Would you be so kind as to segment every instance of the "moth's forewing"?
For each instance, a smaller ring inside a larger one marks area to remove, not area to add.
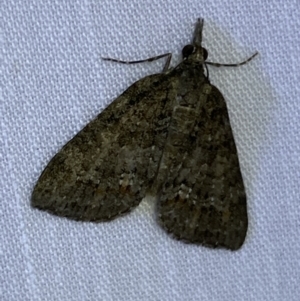
[[[31,202],[33,206],[57,215],[84,221],[102,221],[109,220],[137,206],[144,196],[147,189],[151,186],[157,170],[168,128],[173,104],[165,99],[172,95],[172,85],[164,73],[146,77],[131,86],[109,106],[84,128],[57,153],[42,173],[34,189]]]
[[[158,218],[162,227],[179,239],[194,243],[198,243],[211,247],[224,247],[234,250],[239,248],[243,244],[247,230],[247,219],[246,196],[236,148],[229,120],[226,104],[222,95],[216,87],[212,86],[209,82],[197,86],[194,77],[190,78],[191,86],[189,90],[189,96],[198,99],[199,105],[194,108],[182,106],[178,108],[177,115],[182,115],[181,122],[177,131],[169,134],[161,162],[160,170],[167,170],[159,193],[158,210]],[[177,97],[184,97],[179,90]],[[169,128],[172,132],[172,120]],[[196,116],[191,124],[192,116]]]

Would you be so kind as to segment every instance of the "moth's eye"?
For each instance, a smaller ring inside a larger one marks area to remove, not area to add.
[[[203,56],[204,60],[206,60],[208,56],[208,52],[207,51],[205,48],[201,48],[203,49]]]
[[[182,54],[183,58],[186,58],[190,56],[194,51],[194,46],[192,45],[186,45],[182,50]]]

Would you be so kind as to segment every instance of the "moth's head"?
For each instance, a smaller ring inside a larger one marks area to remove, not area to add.
[[[192,44],[189,44],[185,46],[182,50],[182,55],[184,60],[190,58],[200,61],[204,62],[207,58],[208,57],[208,53],[206,49],[205,48],[201,46],[202,40],[202,34],[204,22],[204,20],[199,18],[196,24],[194,34],[193,40]]]

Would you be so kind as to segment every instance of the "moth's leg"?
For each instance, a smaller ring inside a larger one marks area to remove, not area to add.
[[[169,68],[172,56],[172,54],[171,53],[167,53],[167,57],[165,65],[163,69],[163,73],[167,71]]]

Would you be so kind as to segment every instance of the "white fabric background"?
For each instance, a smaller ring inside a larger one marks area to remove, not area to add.
[[[299,238],[300,234],[299,194],[300,172],[300,90],[299,86],[300,76],[300,13],[298,0],[264,1],[223,0],[113,1],[109,0],[63,1],[18,0],[1,2],[2,31],[1,50],[1,185],[0,300],[299,300],[300,262]],[[52,156],[76,133],[133,82],[144,76],[162,71],[164,61],[130,66],[101,61],[101,55],[131,60],[145,58],[170,51],[174,53],[172,64],[176,65],[180,60],[180,49],[191,40],[197,17],[205,18],[204,45],[210,53],[209,60],[220,62],[238,62],[259,50],[259,56],[249,64],[238,68],[210,68],[210,79],[222,92],[227,101],[248,196],[249,229],[245,243],[240,251],[215,250],[174,241],[155,222],[154,204],[146,200],[130,214],[112,222],[102,224],[80,223],[53,216],[30,208],[31,191],[38,177]]]

